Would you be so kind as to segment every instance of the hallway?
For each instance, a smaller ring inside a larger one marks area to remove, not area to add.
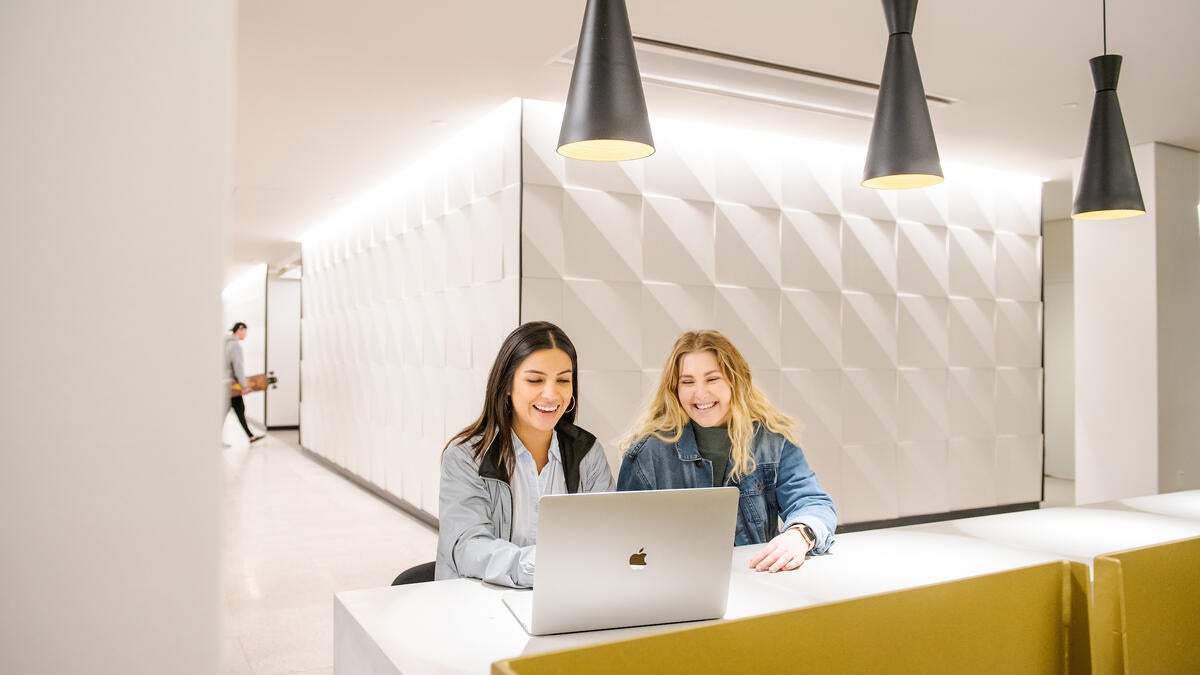
[[[332,614],[334,592],[386,585],[405,567],[434,559],[437,532],[313,461],[299,450],[296,431],[281,431],[250,447],[242,436],[223,449],[224,483],[222,502],[222,675],[324,675],[332,673]]]

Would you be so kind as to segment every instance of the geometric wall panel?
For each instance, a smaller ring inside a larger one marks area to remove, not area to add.
[[[849,512],[846,518],[861,522],[893,519],[899,516],[898,493],[894,488],[897,470],[897,447],[893,444],[849,445],[845,447],[840,479],[842,509]]]
[[[754,370],[779,370],[781,366],[780,352],[781,348],[780,315],[781,292],[777,290],[757,289],[738,287],[717,287],[716,293],[715,311],[712,326],[726,334],[738,348]],[[662,364],[653,364],[656,368]]]
[[[949,491],[950,509],[955,510],[980,508],[998,505],[998,496],[996,476],[995,438],[984,439],[953,439],[949,441]]]
[[[846,292],[843,296],[842,314],[843,326],[843,345],[842,358],[845,366],[856,368],[894,368],[897,363],[897,330],[896,316],[897,296],[869,295],[864,293]]]
[[[987,369],[973,369],[951,368],[950,372],[948,397],[950,420],[950,438],[982,439],[996,436],[995,384],[995,370]]]
[[[703,329],[711,325],[713,316],[716,291],[711,285],[699,286],[647,282],[642,288],[642,298],[641,311],[638,323],[641,327],[642,351],[640,365],[662,364],[677,337],[685,331]]]
[[[996,230],[1038,237],[1042,234],[1042,198],[1038,177],[1022,177],[1010,176],[1005,180],[1009,184],[995,193],[996,203]]]
[[[898,191],[898,218],[907,221],[924,224],[930,226],[948,226],[951,222],[949,212],[949,196],[945,182],[928,188]]]
[[[813,152],[806,153],[796,152],[785,152],[782,161],[781,192],[782,204],[785,210],[800,210],[818,214],[831,214],[839,217],[842,212],[842,201],[841,170],[830,170],[834,164],[840,163],[840,159],[836,154]]]
[[[640,281],[642,273],[642,254],[641,201],[640,196],[568,187],[565,192],[563,223],[566,276],[613,281]]]
[[[714,232],[715,206],[711,203],[689,201],[667,197],[647,196],[643,204],[644,268],[644,281],[667,281],[676,283],[711,286],[715,282],[716,272]]]
[[[880,294],[895,294],[897,287],[897,263],[895,249],[895,234],[896,226],[894,222],[868,219],[856,216],[848,216],[843,219],[843,277],[845,289]]]
[[[619,469],[621,454],[616,441],[627,432],[628,421],[639,414],[644,400],[640,397],[626,396],[626,392],[641,389],[641,371],[595,370],[581,370],[579,374],[580,404],[577,420],[578,424],[592,433],[601,441],[614,473]]]
[[[995,298],[995,262],[992,241],[994,237],[992,233],[952,226],[949,230],[949,290],[951,295],[985,299]]]
[[[642,195],[644,186],[644,162],[612,162],[570,161],[565,163],[565,184],[607,192]]]
[[[953,183],[945,183],[948,206],[948,214],[951,225],[983,231],[994,231],[996,227],[996,192],[986,180],[979,181],[957,181]]]
[[[782,375],[779,403],[781,410],[800,420],[803,426],[800,432],[800,445],[813,470],[819,475],[823,486],[835,478],[826,476],[826,471],[833,472],[841,463],[841,370],[785,370]]]
[[[1040,237],[1023,236],[1005,232],[997,232],[995,236],[996,250],[996,289],[998,297],[1031,302],[1040,301],[1042,283],[1038,259],[1040,255]]]
[[[824,476],[817,467],[821,464],[835,465],[842,446],[842,409],[840,405],[842,370],[783,370],[782,394],[778,405],[784,411],[802,421],[801,444],[810,463],[824,482]]]
[[[997,438],[1040,444],[1041,312],[1040,180],[947,165],[947,182],[930,189],[896,193],[861,188],[862,151],[693,123],[654,119],[656,153],[644,161],[605,166],[560,160],[554,152],[562,106],[525,101],[523,125],[522,318],[556,317],[575,341],[587,376],[604,382],[598,395],[583,378],[584,398],[605,415],[594,420],[602,434],[618,434],[618,417],[627,413],[623,434],[654,384],[671,343],[685,329],[709,327],[723,331],[748,358],[758,386],[803,424],[802,446],[838,505],[842,523],[997,504],[1000,486],[1023,484],[1017,477],[998,477]],[[1026,483],[1040,481],[1040,467],[1017,463]]]
[[[1019,302],[1008,300],[997,300],[996,305],[996,365],[1027,368],[1039,368],[1042,362],[1041,302]]]
[[[965,298],[951,298],[949,306],[948,339],[950,365],[954,367],[968,367],[981,368],[994,367],[996,359],[995,352],[995,302]]]
[[[540,234],[524,251],[527,265],[558,291],[561,313],[561,275],[565,268],[561,221],[563,190],[555,186],[520,195],[520,105],[512,101],[463,134],[468,142],[442,148],[389,183],[394,189],[372,193],[351,208],[340,212],[302,241],[304,294],[301,426],[304,446],[411,505],[436,516],[440,451],[447,438],[475,415],[481,400],[481,387],[501,339],[518,323],[520,196],[530,211],[529,231]],[[453,154],[458,147],[470,147],[470,153]]]
[[[942,440],[934,442],[901,442],[898,446],[895,482],[898,495],[899,517],[951,511],[949,500],[949,464],[948,441]]]
[[[1001,436],[996,439],[996,481],[998,502],[1003,504],[1035,502],[1042,500],[1042,489],[1043,441],[1040,435],[1029,436]]]
[[[902,441],[943,441],[950,436],[948,396],[949,374],[947,370],[899,369],[898,373],[899,399],[898,420],[898,438]]]
[[[1001,435],[1021,435],[1028,436],[1040,434],[1042,429],[1042,369],[1035,369],[998,368],[996,372],[996,413],[997,433]]]
[[[732,203],[775,210],[781,206],[781,159],[778,153],[762,147],[759,152],[747,152],[748,148],[732,143],[720,143],[714,150],[716,199],[722,203]]]
[[[576,344],[580,360],[581,424],[599,435],[613,463],[619,458],[616,442],[634,421],[673,340],[685,329],[711,327],[725,332],[749,359],[757,384],[804,426],[801,444],[846,523],[1032,500],[1041,472],[1041,182],[1028,176],[984,180],[946,164],[946,182],[932,189],[899,193],[861,188],[862,150],[661,119],[653,120],[657,153],[643,161],[603,164],[566,160],[555,152],[563,106],[528,101],[512,104],[465,134],[469,137],[411,167],[373,201],[341,213],[305,241],[301,433],[305,446],[429,513],[436,513],[439,449],[476,410],[488,369],[503,336],[521,320],[546,319],[560,324]]]
[[[527,277],[561,279],[566,272],[562,220],[564,191],[558,186],[525,185],[521,219],[522,235],[522,276]]]
[[[840,292],[842,288],[841,216],[795,210],[784,210],[782,214],[782,283],[784,287],[817,291]]]
[[[898,288],[900,292],[935,297],[945,297],[949,291],[949,268],[947,246],[948,232],[946,228],[926,225],[917,222],[901,221],[897,223],[898,235],[897,264]]]
[[[784,368],[802,368],[807,369],[840,368],[842,364],[841,306],[842,298],[841,293],[826,293],[786,289],[783,293],[782,316],[782,364]]]
[[[748,206],[721,202],[716,205],[716,283],[759,288],[779,289],[781,260],[780,251],[780,231],[781,211],[774,209]]]
[[[929,368],[946,368],[949,363],[948,323],[948,301],[942,298],[907,295],[901,295],[898,299],[898,348],[899,366],[904,367]]]
[[[843,371],[842,390],[842,440],[846,445],[891,443],[897,440],[897,370],[867,370],[849,369]]]
[[[561,326],[577,348],[580,370],[640,371],[642,353],[642,335],[640,330],[630,330],[630,326],[637,326],[641,316],[642,288],[640,284],[576,279],[565,282],[563,322]]]
[[[680,129],[679,125],[655,128],[656,150],[654,154],[643,161],[645,165],[645,194],[669,196],[689,200],[712,203],[716,201],[716,177],[715,160],[710,144],[693,144],[689,142],[696,132],[685,127]],[[554,129],[561,121],[561,108],[526,102],[527,111],[535,111],[532,116],[527,112],[525,127]],[[553,131],[553,137],[544,146],[553,154],[558,131]],[[523,139],[528,145],[536,141],[527,133]],[[548,114],[539,111],[547,108],[551,110]]]

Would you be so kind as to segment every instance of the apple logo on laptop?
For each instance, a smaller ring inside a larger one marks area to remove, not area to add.
[[[638,552],[631,555],[629,559],[629,565],[631,569],[637,570],[641,570],[645,568],[647,555],[644,551],[644,547],[641,547]]]

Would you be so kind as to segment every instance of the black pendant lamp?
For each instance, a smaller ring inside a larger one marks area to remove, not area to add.
[[[875,189],[904,189],[925,187],[941,183],[944,179],[912,38],[918,0],[882,0],[889,34],[884,67],[863,177],[862,186]]]
[[[568,158],[598,161],[618,161],[644,158],[655,152],[626,6],[624,0],[588,0],[578,46],[557,149],[558,153]]]
[[[1146,212],[1116,91],[1122,59],[1120,55],[1107,55],[1106,34],[1106,3],[1102,2],[1104,42],[1104,55],[1089,59],[1094,86],[1096,90],[1078,187],[1072,211],[1072,218],[1087,220],[1108,220],[1139,216]]]

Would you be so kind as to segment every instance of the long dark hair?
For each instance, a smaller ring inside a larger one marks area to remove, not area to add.
[[[491,450],[496,464],[502,471],[506,479],[510,479],[515,462],[515,455],[511,439],[513,411],[509,395],[516,372],[521,363],[534,352],[547,349],[561,349],[571,360],[573,404],[564,414],[560,422],[574,423],[579,405],[577,357],[575,347],[562,329],[549,322],[537,321],[523,324],[509,334],[501,345],[488,377],[483,408],[477,420],[461,430],[448,441],[442,452],[457,443],[470,442],[474,459],[479,460]]]

